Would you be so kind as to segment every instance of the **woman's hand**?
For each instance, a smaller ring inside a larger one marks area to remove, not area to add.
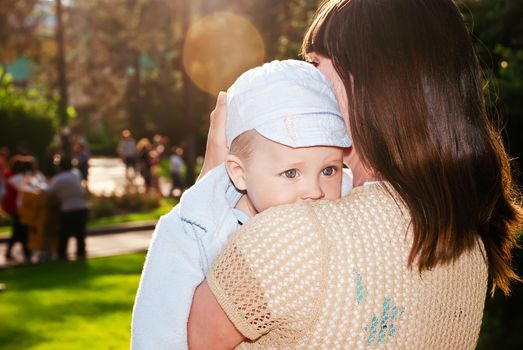
[[[210,123],[206,147],[206,150],[202,169],[198,177],[198,181],[202,177],[209,171],[223,162],[224,162],[228,153],[225,128],[226,122],[226,105],[227,97],[225,92],[220,92],[217,98],[217,102],[215,108],[211,113],[210,118]]]

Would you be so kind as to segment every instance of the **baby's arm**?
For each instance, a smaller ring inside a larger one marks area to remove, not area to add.
[[[208,270],[230,235],[238,226],[238,222],[231,206],[242,195],[234,189],[223,166],[216,168],[185,193],[180,204],[175,207],[170,213],[160,219],[154,234],[144,268],[135,304],[133,315],[131,344],[133,349],[187,349],[187,324],[191,303],[195,289],[203,281]]]
[[[143,271],[133,311],[131,349],[187,349],[187,322],[191,303],[195,288],[203,281],[204,275],[201,268],[200,258],[197,241],[183,231],[183,225],[179,216],[179,206],[160,219],[153,236]]]

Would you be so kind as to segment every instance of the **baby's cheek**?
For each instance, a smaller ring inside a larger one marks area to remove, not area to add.
[[[325,190],[325,199],[332,200],[340,199],[342,190],[341,188],[342,186],[341,180],[341,176],[340,179],[329,184],[327,188]]]

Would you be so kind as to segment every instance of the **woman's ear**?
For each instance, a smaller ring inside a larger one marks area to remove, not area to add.
[[[245,191],[246,189],[245,172],[245,168],[244,164],[240,158],[234,155],[228,154],[225,163],[226,170],[231,180],[236,188],[240,191]]]

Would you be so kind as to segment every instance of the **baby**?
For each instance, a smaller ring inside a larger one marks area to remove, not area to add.
[[[227,137],[230,153],[224,166],[236,188],[244,193],[236,207],[251,216],[270,207],[310,199],[336,199],[340,197],[341,191],[343,147],[349,147],[351,142],[347,135],[344,123],[329,84],[320,73],[309,64],[301,61],[288,60],[272,62],[245,72],[230,88],[227,94]]]
[[[187,348],[187,321],[195,288],[203,281],[212,263],[232,233],[252,216],[274,206],[305,200],[336,199],[350,190],[351,180],[343,171],[342,157],[343,149],[352,145],[330,84],[322,74],[311,65],[302,61],[288,60],[268,63],[243,73],[227,92],[227,140],[230,151],[225,163],[211,171],[184,194],[179,204],[168,214],[160,219],[145,264],[133,312],[132,349]]]

